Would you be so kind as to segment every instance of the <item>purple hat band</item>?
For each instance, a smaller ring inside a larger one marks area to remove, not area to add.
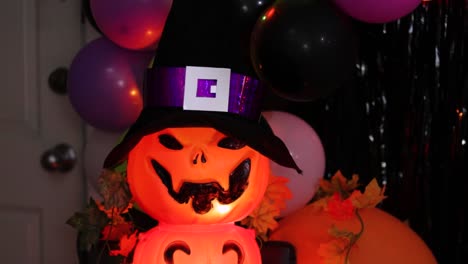
[[[180,107],[186,110],[226,112],[236,114],[248,119],[255,120],[259,118],[261,111],[261,106],[263,95],[263,86],[260,81],[251,77],[231,72],[230,69],[222,68],[200,67],[186,66],[188,67],[159,67],[148,70],[144,89],[145,107]]]

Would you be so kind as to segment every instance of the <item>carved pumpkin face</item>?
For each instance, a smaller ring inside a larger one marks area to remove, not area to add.
[[[173,224],[204,224],[233,222],[243,219],[256,207],[263,197],[268,182],[269,168],[269,160],[258,152],[234,138],[231,138],[212,128],[169,128],[143,137],[129,154],[127,170],[130,189],[138,205],[148,214],[161,222]]]
[[[133,264],[164,263],[191,264],[196,263],[248,264],[261,263],[261,258],[259,248],[255,239],[255,232],[251,229],[247,229],[231,224],[201,225],[165,225],[161,224],[140,236],[133,258]]]

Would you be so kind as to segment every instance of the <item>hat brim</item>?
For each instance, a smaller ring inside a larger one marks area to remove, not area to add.
[[[180,108],[144,108],[137,120],[128,131],[120,143],[115,147],[111,151],[104,161],[104,168],[112,168],[116,166],[127,159],[129,153],[145,135],[151,134],[167,128],[196,127],[211,127],[228,136],[234,137],[244,142],[252,148],[280,165],[294,169],[300,173],[301,171],[290,154],[288,149],[281,139],[275,135],[264,118],[262,117],[257,121],[249,120],[230,113],[201,111],[187,111]]]

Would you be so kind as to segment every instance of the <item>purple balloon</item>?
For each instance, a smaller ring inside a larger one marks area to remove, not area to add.
[[[358,20],[369,23],[385,23],[393,21],[407,15],[416,9],[421,2],[421,0],[334,0],[337,6],[345,13]]]
[[[152,57],[152,52],[143,52],[126,50],[117,46],[105,38],[101,38],[91,42],[81,49],[75,57],[70,67],[67,83],[69,98],[75,110],[81,117],[85,121],[92,126],[103,130],[112,131],[122,131],[129,127],[136,119],[141,111],[143,106],[143,102],[141,89],[143,81],[144,72],[148,65]]]
[[[118,45],[125,48],[135,50],[154,50],[160,37],[165,24],[166,19],[172,5],[172,0],[91,0],[90,3],[92,13],[97,25],[104,35]]]

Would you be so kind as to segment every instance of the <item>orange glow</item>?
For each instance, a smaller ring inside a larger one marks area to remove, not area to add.
[[[137,88],[132,88],[129,93],[130,93],[131,96],[138,96],[139,94],[139,92]]]
[[[231,207],[232,206],[228,205],[221,204],[216,201],[213,203],[214,209],[214,210],[221,214],[225,214],[231,211]]]
[[[151,30],[147,30],[146,33],[147,36],[151,36],[155,33]]]
[[[265,15],[262,17],[262,21],[264,21],[271,18],[274,14],[275,12],[275,8],[271,8],[271,9],[267,11]]]

